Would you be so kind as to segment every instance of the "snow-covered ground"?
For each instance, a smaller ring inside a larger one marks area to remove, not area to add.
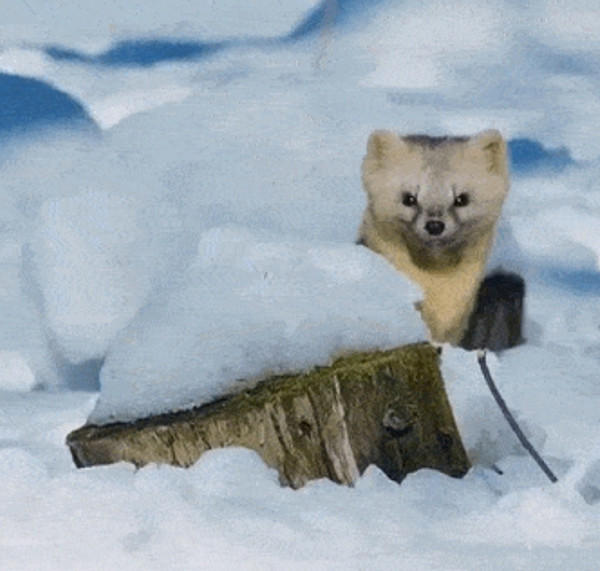
[[[600,71],[600,9],[591,2],[395,2],[391,0],[170,2],[122,3],[7,1],[0,8],[0,568],[4,569],[537,569],[597,569],[600,556]],[[77,471],[64,444],[65,436],[92,416],[104,420],[199,403],[265,372],[298,369],[352,349],[393,345],[425,336],[410,307],[418,294],[380,259],[353,244],[364,204],[358,172],[368,134],[377,126],[412,132],[464,134],[495,126],[511,141],[513,182],[497,256],[503,265],[520,270],[527,280],[526,344],[489,359],[494,376],[524,429],[560,479],[553,486],[521,448],[492,401],[471,353],[445,347],[442,368],[458,424],[475,467],[460,481],[426,470],[411,475],[399,486],[371,467],[352,489],[321,480],[296,491],[279,487],[275,473],[247,450],[209,452],[190,470],[152,465],[137,471],[125,464]]]

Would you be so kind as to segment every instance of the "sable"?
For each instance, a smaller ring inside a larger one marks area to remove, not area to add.
[[[370,134],[362,167],[362,182],[368,201],[360,228],[358,241],[384,257],[400,272],[420,286],[424,297],[419,306],[422,317],[429,330],[430,339],[438,343],[459,344],[469,324],[469,317],[474,307],[503,203],[509,190],[508,162],[505,142],[499,132],[491,129],[470,137],[431,137],[424,135],[400,136],[390,131],[381,130]]]

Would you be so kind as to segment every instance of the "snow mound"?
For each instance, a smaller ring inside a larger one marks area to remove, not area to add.
[[[43,299],[44,313],[48,328],[57,344],[59,352],[71,362],[76,363],[104,356],[110,341],[120,329],[126,326],[146,300],[168,266],[177,223],[176,219],[166,206],[149,202],[142,197],[96,191],[46,201],[42,206],[39,222],[31,243],[35,277]]]
[[[333,357],[349,351],[387,348],[425,338],[424,327],[413,305],[419,296],[417,288],[409,283],[381,258],[363,247],[294,241],[235,227],[223,227],[206,231],[200,238],[197,256],[173,294],[155,297],[113,343],[100,374],[101,396],[89,420],[95,423],[128,420],[148,415],[192,407],[223,395],[264,376],[302,370],[329,363]]]
[[[12,351],[0,351],[0,389],[26,392],[32,389],[36,386],[36,380],[35,375],[26,360],[20,353]]]
[[[51,6],[42,0],[30,0],[0,6],[0,30],[4,41],[23,41],[35,43],[69,42],[83,47],[90,51],[96,51],[118,37],[164,34],[180,36],[200,35],[207,38],[228,38],[232,36],[277,35],[287,32],[317,3],[313,0],[266,0],[256,3],[240,3],[235,0],[226,0],[219,2],[195,2],[188,0],[166,4],[159,0],[152,0],[141,5],[125,5],[117,0],[85,3],[69,0]]]

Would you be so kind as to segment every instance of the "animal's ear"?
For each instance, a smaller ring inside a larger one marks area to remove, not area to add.
[[[489,171],[495,174],[504,174],[507,169],[507,151],[506,144],[500,132],[494,129],[488,129],[472,137],[470,141],[472,146],[480,152],[482,152]]]
[[[367,145],[367,153],[364,160],[373,161],[379,164],[386,161],[390,157],[398,152],[403,147],[403,143],[398,135],[388,130],[376,130],[369,137]]]

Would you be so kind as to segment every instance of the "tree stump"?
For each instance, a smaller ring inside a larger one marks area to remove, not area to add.
[[[487,349],[493,351],[502,351],[524,343],[522,335],[522,328],[525,292],[525,281],[521,276],[513,272],[495,271],[484,279],[479,288],[475,307],[470,317],[467,329],[459,345],[466,350]]]
[[[409,473],[421,468],[433,468],[455,477],[463,476],[470,467],[445,392],[439,368],[439,356],[435,348],[424,342],[383,352],[357,353],[339,359],[330,366],[317,368],[305,374],[273,377],[246,391],[194,409],[141,419],[134,422],[103,425],[86,425],[72,432],[66,439],[75,463],[80,467],[124,461],[140,466],[150,463],[164,463],[187,467],[195,463],[204,451],[227,446],[241,446],[255,450],[268,465],[277,469],[282,484],[298,488],[311,479],[325,478],[351,486],[370,464],[376,464],[391,478],[399,482]]]

